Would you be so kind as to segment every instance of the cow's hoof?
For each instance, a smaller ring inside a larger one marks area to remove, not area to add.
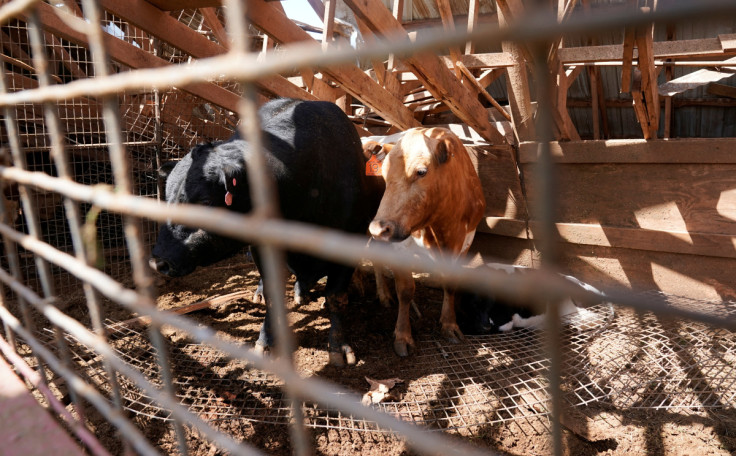
[[[396,354],[401,357],[407,357],[409,354],[408,348],[409,346],[406,342],[402,341],[394,341],[393,347]]]
[[[329,364],[336,367],[343,367],[347,364],[348,365],[356,365],[356,359],[355,355],[350,346],[346,345],[341,346],[341,351],[329,351]]]
[[[455,344],[459,343],[461,340],[465,340],[465,337],[461,331],[457,326],[453,328],[443,328],[442,333],[443,337],[450,343]]]
[[[264,345],[257,343],[256,343],[253,348],[253,351],[256,353],[260,355],[264,355],[268,350],[268,347]]]

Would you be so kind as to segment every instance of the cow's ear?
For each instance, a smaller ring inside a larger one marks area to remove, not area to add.
[[[205,152],[209,152],[212,148],[212,144],[208,143],[204,143],[206,144],[200,144],[195,146],[190,152],[192,159],[196,159]]]
[[[368,160],[374,155],[378,154],[382,148],[382,144],[375,141],[367,141],[363,146],[363,153],[366,160]]]
[[[173,169],[177,163],[176,161],[171,161],[164,163],[158,170],[158,174],[161,179],[166,180]]]
[[[448,161],[450,152],[449,149],[451,146],[449,140],[441,140],[439,143],[435,153],[439,166]]]

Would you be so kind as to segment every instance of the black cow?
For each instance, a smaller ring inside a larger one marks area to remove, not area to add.
[[[368,225],[376,211],[382,195],[367,184],[366,165],[359,137],[350,120],[335,104],[325,102],[279,99],[265,104],[259,111],[268,171],[276,182],[281,214],[286,219],[319,225],[353,233],[366,234]],[[171,169],[166,182],[166,199],[169,204],[189,203],[226,207],[238,212],[249,212],[252,208],[246,169],[249,160],[243,158],[243,151],[249,152],[249,143],[237,136],[227,141],[197,146]],[[173,276],[190,274],[198,265],[207,265],[233,254],[242,247],[241,243],[203,230],[179,225],[162,225],[153,253],[152,266],[161,273]],[[289,271],[297,277],[297,287],[303,294],[321,278],[327,276],[325,292],[331,327],[329,334],[330,363],[338,365],[356,361],[351,349],[345,342],[340,317],[345,311],[347,303],[347,290],[354,268],[295,252],[287,252],[286,260]],[[256,347],[263,349],[274,344],[268,306],[266,316]],[[258,246],[250,249],[259,271],[263,274]]]
[[[463,333],[469,335],[482,335],[509,331],[515,328],[531,328],[544,326],[545,314],[537,309],[530,303],[515,302],[502,299],[498,297],[466,291],[462,291],[458,295],[456,302],[456,312],[457,322]],[[567,298],[560,303],[559,312],[568,321],[574,324],[583,326],[588,322],[596,319],[596,315],[584,308],[578,307],[574,300]],[[503,271],[509,274],[522,274],[531,269],[525,267],[508,265],[497,263],[487,263],[479,267]],[[578,286],[598,296],[596,303],[605,302],[605,295],[594,287],[571,276],[561,276]]]

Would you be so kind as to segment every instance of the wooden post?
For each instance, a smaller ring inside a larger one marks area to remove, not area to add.
[[[322,45],[324,50],[333,40],[334,28],[334,17],[336,6],[337,0],[324,0],[325,10],[323,18],[323,22],[324,26],[323,28]]]
[[[474,31],[477,25],[479,12],[479,0],[469,0],[468,20],[467,29],[469,33]],[[471,41],[467,41],[465,49],[465,54],[475,54],[475,44]]]
[[[455,29],[454,21],[449,0],[437,0],[437,4],[443,26],[443,28],[446,32],[453,33]],[[456,67],[456,62],[460,61],[461,55],[459,48],[455,46],[451,46],[449,50],[456,77],[462,80],[463,75],[460,69]]]
[[[404,0],[393,0],[392,11],[393,16],[399,23],[403,23],[403,18]],[[390,54],[388,60],[387,69],[390,71],[394,69],[396,64],[395,58],[394,54]]]
[[[668,139],[671,137],[672,117],[672,97],[668,96],[664,98],[664,138]],[[665,65],[665,81],[668,82],[674,77],[674,68],[670,65]],[[668,41],[671,41],[675,39],[675,27],[672,25],[668,25],[666,31]],[[667,61],[672,61],[672,59],[667,59]]]
[[[502,50],[510,55],[516,64],[506,70],[508,92],[514,131],[519,142],[535,140],[535,130],[533,120],[533,112],[531,103],[530,88],[527,71],[522,49],[515,43],[505,41],[502,45]],[[497,10],[499,25],[506,27],[511,19],[508,15],[513,8],[522,8],[518,0],[497,1]]]
[[[593,139],[597,140],[600,139],[600,116],[598,98],[598,79],[593,67],[588,67],[589,86],[591,97],[591,103],[593,123]]]

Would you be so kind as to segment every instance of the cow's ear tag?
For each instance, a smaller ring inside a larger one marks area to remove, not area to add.
[[[376,155],[371,155],[371,157],[366,164],[366,176],[382,176],[382,162],[378,159]]]
[[[235,178],[234,177],[232,181],[233,183],[233,187],[235,187],[237,183]]]
[[[233,194],[228,191],[227,190],[225,197],[225,202],[227,206],[231,206],[233,201]]]

